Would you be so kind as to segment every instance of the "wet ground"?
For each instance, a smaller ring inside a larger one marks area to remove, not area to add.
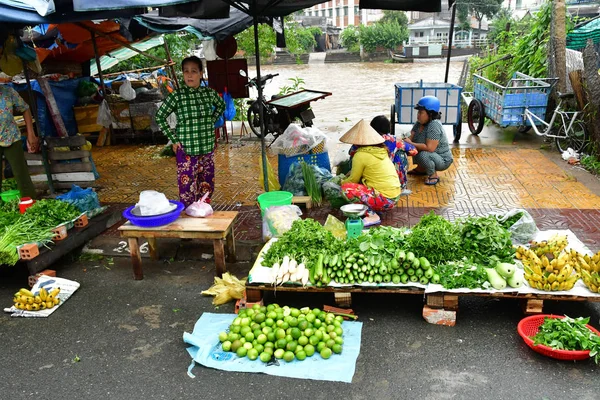
[[[210,246],[193,242],[159,241],[163,258],[159,262],[144,258],[144,281],[133,281],[127,251],[114,251],[108,256],[74,254],[52,266],[60,276],[80,282],[82,288],[49,319],[23,320],[0,315],[0,339],[3,361],[0,371],[0,399],[25,399],[51,396],[64,399],[179,399],[193,397],[212,399],[475,399],[598,399],[598,367],[590,361],[561,363],[530,351],[516,333],[516,325],[523,316],[519,303],[509,299],[462,298],[456,327],[428,325],[421,316],[423,297],[411,295],[353,295],[353,307],[363,323],[361,350],[352,384],[280,378],[265,375],[233,373],[196,367],[194,380],[185,375],[190,360],[181,337],[184,331],[190,332],[202,312],[233,312],[233,303],[216,308],[200,292],[210,286],[214,275]],[[477,137],[464,134],[460,144],[453,146],[455,161],[436,187],[424,186],[422,177],[409,177],[410,195],[401,200],[398,207],[384,216],[384,225],[413,226],[424,213],[433,210],[451,218],[521,207],[530,210],[540,229],[571,229],[594,251],[600,250],[600,183],[596,177],[561,160],[557,151],[538,137],[489,126]],[[319,124],[334,139],[363,115],[366,119],[387,110],[393,99],[392,83],[401,79],[418,79],[415,71],[426,71],[439,80],[444,67],[426,65],[403,76],[404,66],[383,64],[378,66],[336,70],[310,66],[285,66],[269,72],[281,72],[283,78],[302,75],[310,88],[327,91],[326,80],[354,82],[369,94],[367,103],[359,101],[355,91],[345,91],[343,101],[333,103],[334,95],[314,105]],[[177,198],[174,160],[157,157],[162,146],[120,145],[94,149],[93,154],[101,176],[99,193],[102,201],[121,207],[135,203],[141,190],[155,189]],[[248,135],[240,139],[238,125],[228,144],[220,140],[216,153],[216,209],[240,210],[235,235],[240,244],[260,242],[260,215],[254,200],[262,191],[257,183],[260,143]],[[591,324],[600,327],[599,303],[546,301],[544,312],[591,317]],[[334,304],[332,295],[306,296],[280,293],[265,300],[295,306]],[[24,271],[2,269],[0,273],[0,299],[8,300],[27,278]],[[87,247],[92,250],[120,248],[118,234],[113,228]],[[305,215],[324,221],[329,212],[339,216],[338,211],[325,207],[305,211]],[[240,277],[248,275],[250,261],[227,265],[230,271]],[[383,79],[386,91],[370,90],[368,83]],[[331,151],[333,160],[346,149],[335,146]],[[251,261],[252,253],[239,258]],[[274,168],[278,158],[270,155]]]

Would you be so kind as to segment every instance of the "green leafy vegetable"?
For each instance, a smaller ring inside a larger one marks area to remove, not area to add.
[[[38,201],[25,212],[26,218],[34,222],[41,227],[48,227],[53,228],[68,221],[71,221],[81,215],[81,212],[73,205],[63,201],[50,199],[44,199]]]
[[[437,271],[440,276],[440,283],[445,289],[467,288],[472,289],[489,287],[489,283],[487,279],[487,275],[484,267],[465,260],[455,262],[449,262],[441,265],[436,268]]]
[[[454,261],[462,258],[461,251],[461,229],[459,225],[456,225],[431,211],[430,213],[423,216],[419,222],[413,227],[412,232],[407,238],[407,242],[411,250],[417,255],[426,257],[433,265],[441,262]]]
[[[518,212],[518,213],[512,216],[507,218],[505,221],[499,223],[507,230],[511,228],[524,214],[523,212]]]
[[[490,257],[494,257],[495,261],[498,259],[502,262],[511,262],[514,258],[514,250],[512,245],[510,232],[503,227],[497,220],[495,216],[490,216],[486,217],[469,217],[462,221],[462,248],[466,256],[476,263],[489,266],[490,264],[494,265],[495,262],[490,262]]]
[[[1,191],[3,192],[11,190],[17,190],[18,188],[17,182],[15,178],[10,178],[2,181],[2,187]]]
[[[315,172],[312,166],[303,161],[301,163],[302,172],[304,180],[305,187],[308,194],[317,207],[321,205],[322,201],[322,196],[321,187],[318,183],[316,179]]]
[[[543,324],[539,328],[538,333],[532,337],[535,345],[545,345],[554,349],[565,350],[590,350],[590,355],[597,365],[600,361],[600,337],[585,325],[589,323],[590,317],[586,318],[580,317],[575,319],[565,316],[565,318],[550,318],[546,317]]]
[[[0,264],[14,265],[18,262],[19,258],[17,251],[17,246],[27,243],[36,242],[46,243],[51,241],[54,235],[50,228],[40,227],[34,222],[25,218],[21,218],[13,224],[6,226],[0,238]]]

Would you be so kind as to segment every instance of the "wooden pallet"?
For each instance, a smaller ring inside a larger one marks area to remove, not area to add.
[[[304,205],[307,209],[311,209],[312,207],[312,200],[310,196],[293,196],[292,200],[292,204],[299,205]]]
[[[73,184],[84,187],[94,186],[95,178],[91,161],[91,154],[89,151],[80,149],[86,144],[86,138],[83,136],[72,136],[64,138],[45,138],[48,148],[48,159],[55,188],[61,189],[65,188],[70,189]],[[26,154],[26,158],[30,175],[34,185],[38,188],[44,189],[48,187],[47,176],[46,176],[41,154]],[[69,151],[58,151],[57,148],[69,148]],[[67,163],[63,161],[76,161]]]
[[[458,311],[459,301],[459,297],[475,297],[502,298],[517,299],[521,301],[524,314],[528,315],[535,314],[543,313],[543,304],[545,300],[566,301],[581,301],[600,302],[600,297],[593,297],[573,296],[546,294],[536,294],[530,293],[526,294],[508,293],[431,293],[425,295],[426,299],[426,305],[431,308],[438,309],[442,309],[450,311]]]
[[[246,299],[250,302],[257,302],[262,300],[264,292],[286,292],[309,293],[333,293],[336,304],[341,307],[349,307],[351,304],[351,297],[352,293],[386,293],[423,295],[425,290],[417,288],[401,288],[367,287],[346,287],[342,288],[330,287],[315,287],[309,286],[305,287],[290,285],[277,286],[276,288],[271,285],[263,284],[253,285],[255,284],[246,284]]]

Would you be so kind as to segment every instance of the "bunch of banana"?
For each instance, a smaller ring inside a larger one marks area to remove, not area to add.
[[[533,250],[538,257],[545,255],[549,258],[557,258],[561,252],[565,249],[568,244],[568,240],[566,235],[555,234],[547,240],[539,242],[535,241],[530,241],[530,249]]]
[[[22,310],[33,311],[48,309],[52,308],[60,303],[60,299],[57,297],[60,292],[60,288],[56,288],[49,292],[44,288],[40,288],[39,292],[34,293],[27,289],[23,288],[14,294],[13,302],[15,303],[15,307]]]
[[[571,290],[581,275],[577,273],[573,274],[574,268],[569,262],[569,253],[565,252],[558,257],[551,260],[545,255],[538,257],[533,250],[520,247],[516,249],[517,258],[523,263],[525,272],[524,277],[531,287],[546,291],[564,291]]]
[[[586,255],[582,255],[571,248],[570,255],[570,262],[574,265],[577,272],[581,274],[583,282],[593,293],[600,293],[600,252],[599,252],[592,256]]]

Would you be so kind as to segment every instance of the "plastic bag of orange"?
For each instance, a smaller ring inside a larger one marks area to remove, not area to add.
[[[278,191],[281,187],[276,176],[272,167],[267,158],[266,162],[267,164],[268,186],[269,191]],[[259,159],[259,182],[265,191],[267,191],[264,184],[264,176],[262,159]]]

